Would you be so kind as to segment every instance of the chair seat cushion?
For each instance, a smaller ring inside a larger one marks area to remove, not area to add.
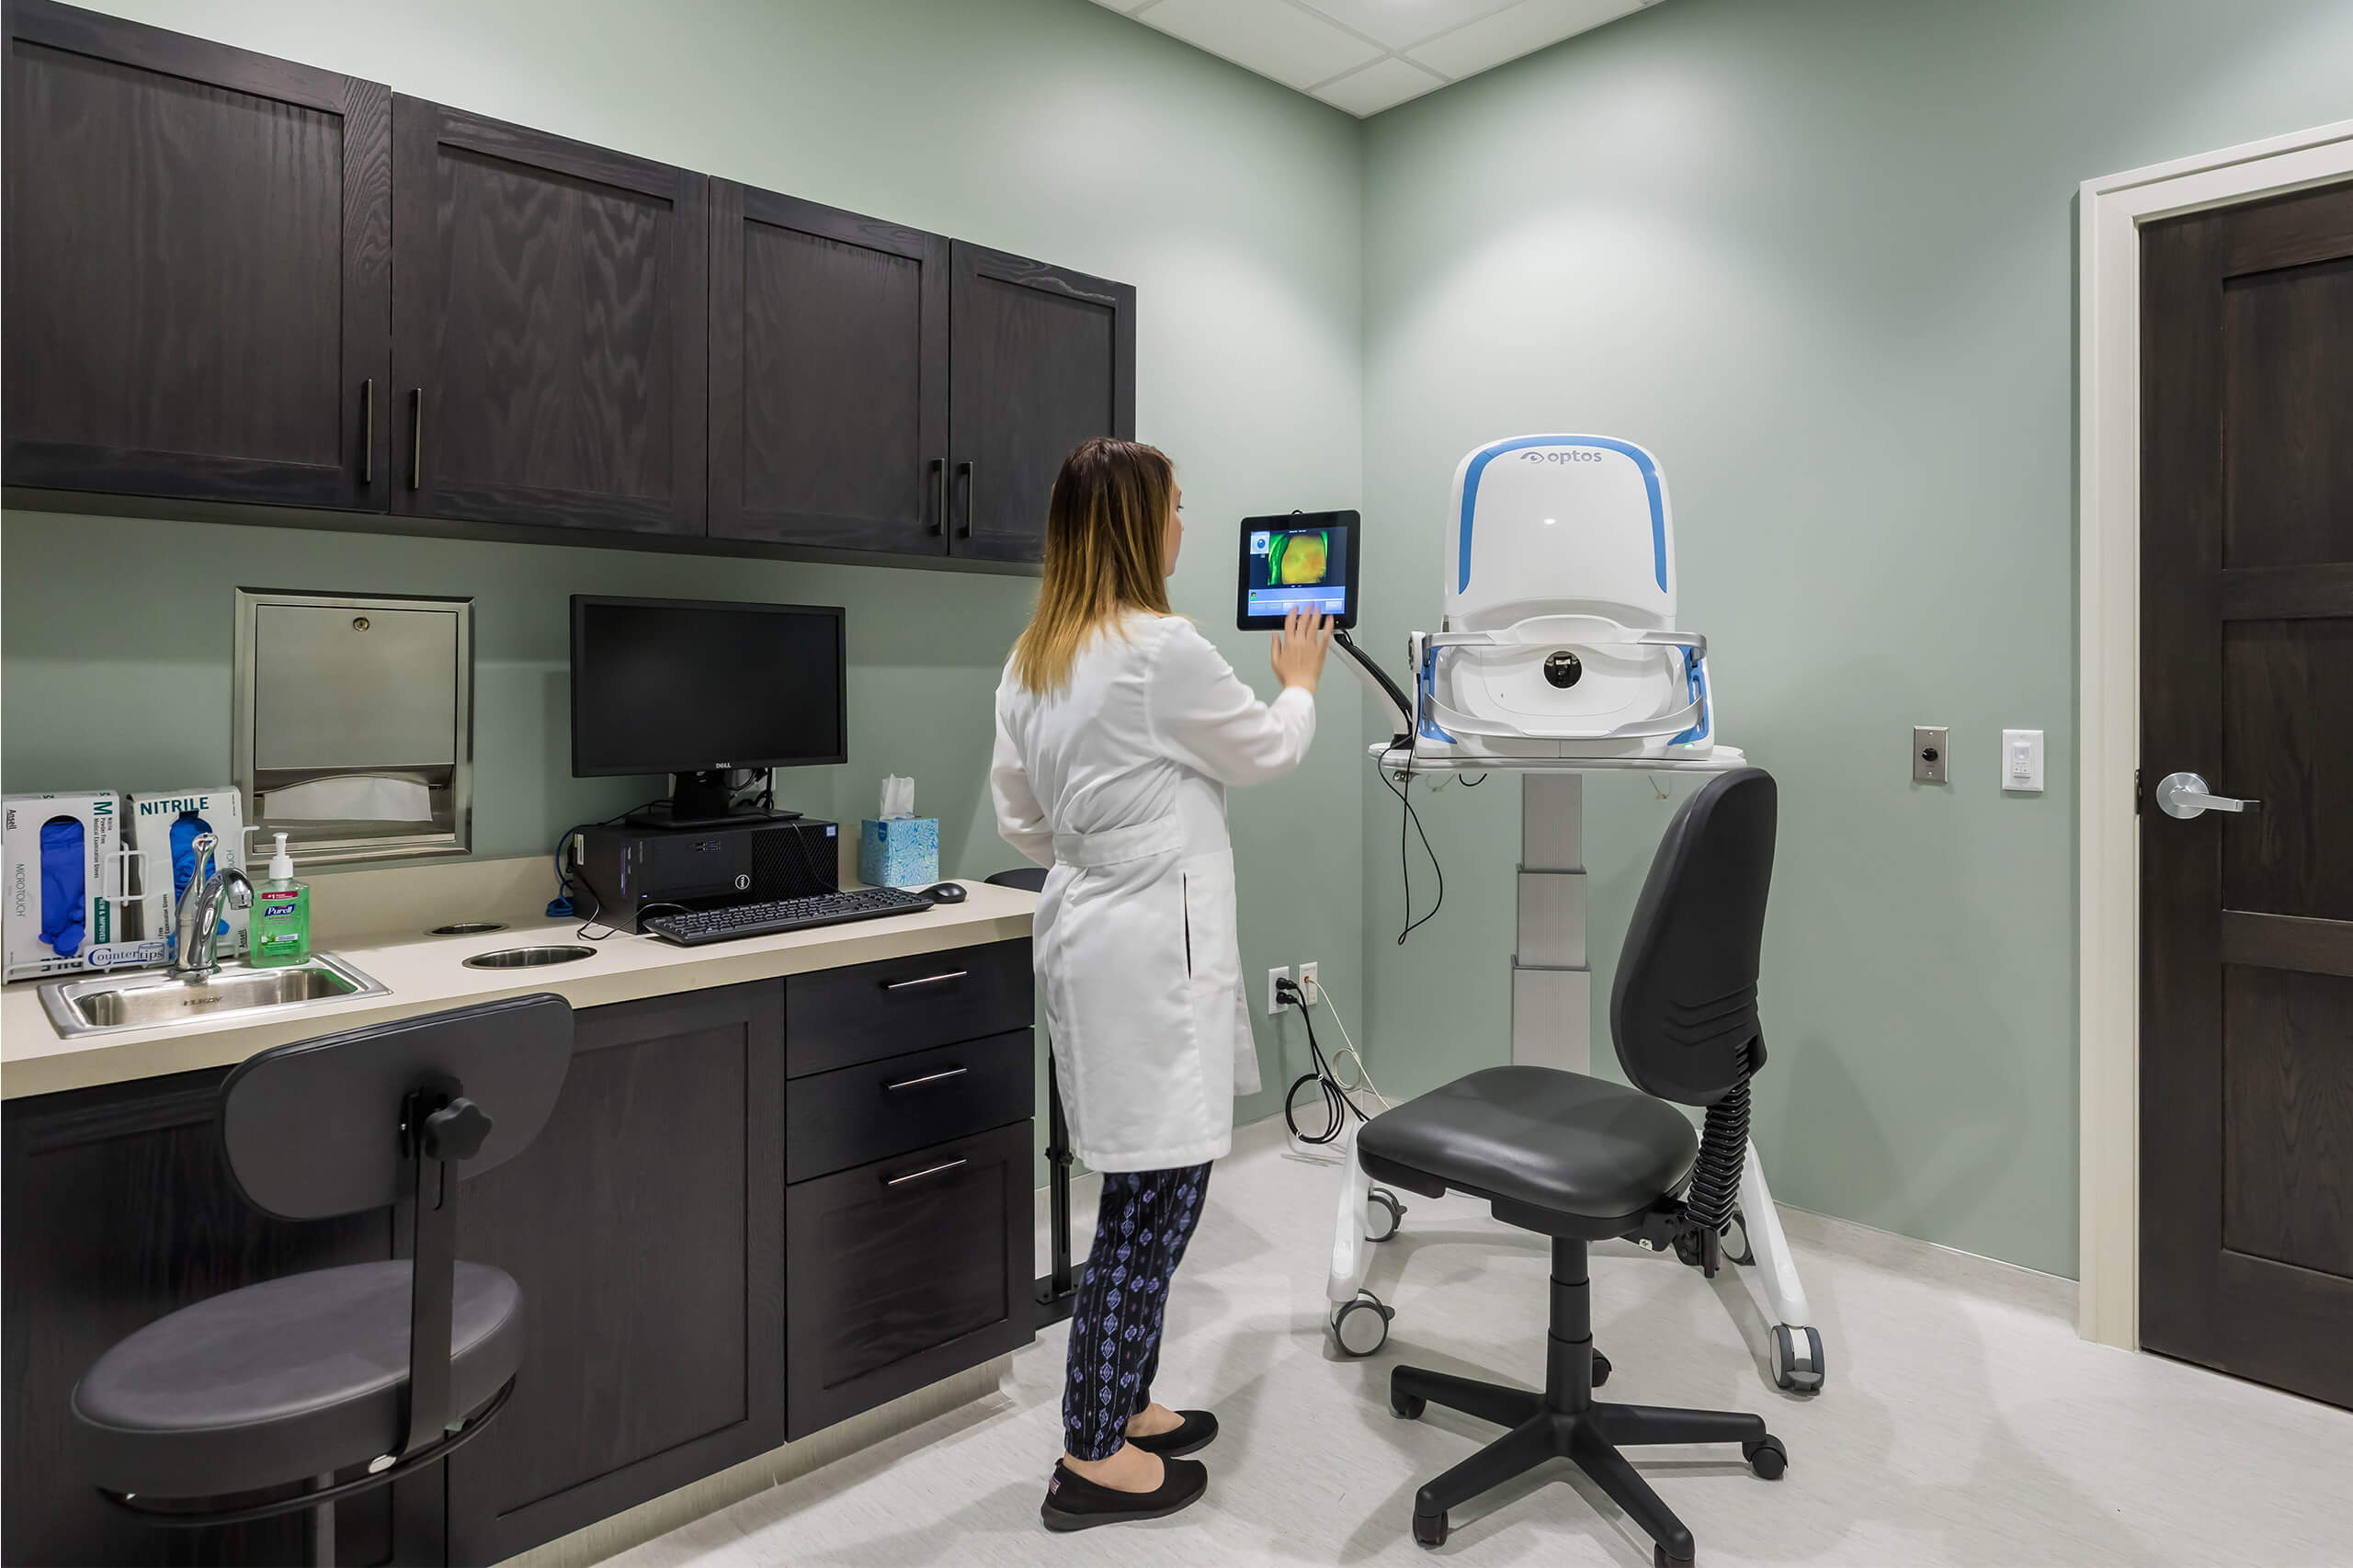
[[[75,1387],[72,1406],[87,1449],[89,1480],[106,1489],[161,1497],[199,1498],[271,1487],[369,1461],[398,1445],[408,1369],[411,1264],[384,1261],[292,1275],[210,1298],[147,1325],[107,1351]],[[466,1415],[484,1405],[515,1373],[522,1349],[520,1290],[508,1274],[487,1266],[459,1261],[453,1280],[452,1406]]]
[[[1368,1170],[1392,1180],[1410,1171],[1429,1178],[1423,1191],[1440,1186],[1577,1221],[1608,1222],[1638,1214],[1683,1185],[1696,1159],[1697,1136],[1676,1107],[1633,1089],[1586,1075],[1535,1066],[1505,1066],[1472,1074],[1374,1118],[1358,1132],[1358,1150]]]

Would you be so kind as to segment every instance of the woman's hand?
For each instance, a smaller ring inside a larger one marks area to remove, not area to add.
[[[1270,665],[1285,687],[1299,687],[1313,694],[1316,688],[1333,635],[1332,618],[1297,606],[1287,616],[1284,628],[1274,635],[1270,651]]]

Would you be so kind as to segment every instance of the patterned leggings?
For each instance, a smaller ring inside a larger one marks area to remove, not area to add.
[[[1211,1166],[1206,1165],[1172,1170],[1105,1173],[1097,1231],[1074,1305],[1063,1409],[1067,1453],[1086,1460],[1107,1459],[1124,1443],[1126,1422],[1148,1405],[1161,1343],[1166,1289],[1196,1227]]]

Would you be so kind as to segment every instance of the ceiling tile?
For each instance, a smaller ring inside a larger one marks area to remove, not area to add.
[[[1336,25],[1283,0],[1161,0],[1138,13],[1137,19],[1289,86],[1302,90],[1364,64],[1381,54],[1381,50]]]
[[[1405,51],[1408,58],[1447,76],[1459,80],[1642,8],[1653,0],[1519,0],[1517,4]]]
[[[1515,0],[1299,0],[1303,4],[1393,51],[1415,44],[1506,7]]]
[[[1447,79],[1392,55],[1313,89],[1313,97],[1362,119],[1446,85]]]

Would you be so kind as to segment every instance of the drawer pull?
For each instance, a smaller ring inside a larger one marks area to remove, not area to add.
[[[893,1187],[929,1176],[948,1172],[967,1165],[968,1160],[964,1158],[959,1158],[892,1177],[885,1178],[883,1185],[887,1187]]]
[[[897,1092],[955,1078],[965,1074],[969,1071],[964,1065],[951,1068],[882,1085],[885,1092]]]
[[[970,972],[964,969],[947,972],[896,982],[885,983],[882,988],[887,991],[893,992],[965,978]]]

